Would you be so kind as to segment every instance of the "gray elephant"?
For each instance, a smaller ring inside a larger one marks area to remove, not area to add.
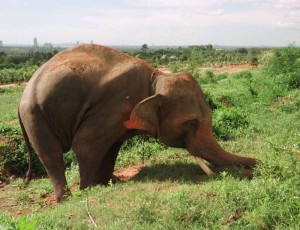
[[[203,158],[214,165],[220,166],[227,165],[243,166],[249,168],[257,164],[257,159],[236,156],[227,152],[220,147],[214,138],[211,127],[212,120],[211,111],[204,97],[202,90],[191,75],[187,73],[165,74],[154,68],[142,60],[130,56],[110,48],[96,45],[82,45],[66,50],[58,54],[38,69],[26,86],[19,105],[19,118],[26,144],[33,147],[46,170],[53,185],[57,201],[61,200],[63,196],[68,190],[64,169],[63,154],[72,148],[78,161],[80,173],[80,189],[97,184],[107,184],[111,178],[118,153],[123,141],[141,133],[149,133],[168,146],[187,149],[198,161],[202,169],[208,174],[213,173],[204,162]]]

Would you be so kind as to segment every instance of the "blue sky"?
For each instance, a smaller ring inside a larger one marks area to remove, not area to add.
[[[40,0],[0,0],[0,39],[5,44],[33,44],[33,37],[37,37],[40,44],[47,42],[57,43],[80,42],[87,43],[92,40],[96,43],[106,45],[140,45],[144,43],[158,45],[191,45],[214,44],[224,45],[257,46],[265,45],[272,46],[284,46],[293,42],[300,46],[300,0],[191,0],[112,0],[106,1],[86,0],[82,1],[76,0],[54,0],[50,1]]]

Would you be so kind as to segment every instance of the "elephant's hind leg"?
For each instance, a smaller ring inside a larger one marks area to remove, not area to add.
[[[29,139],[41,162],[45,168],[48,175],[54,188],[57,202],[60,201],[67,190],[67,182],[65,177],[63,157],[63,149],[61,144],[48,125],[42,114],[32,114],[28,113],[23,113],[23,117],[21,113],[22,120]],[[26,119],[23,118],[26,117]]]

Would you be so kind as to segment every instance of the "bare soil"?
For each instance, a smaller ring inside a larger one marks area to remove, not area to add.
[[[211,70],[218,74],[225,73],[229,74],[236,73],[241,72],[239,71],[247,70],[255,68],[257,68],[257,66],[249,64],[238,64],[234,65],[219,66],[203,67],[199,67],[198,70],[202,73],[203,73],[208,70]],[[170,68],[162,67],[163,68],[159,68],[159,70],[165,73],[171,73],[171,72]]]
[[[0,83],[0,89],[3,89],[11,87],[17,87],[24,86],[28,83],[27,82],[23,82],[21,83],[17,83],[3,84],[1,85]]]
[[[127,181],[131,179],[136,176],[145,165],[143,164],[135,164],[137,165],[130,166],[126,168],[122,168],[118,170],[113,173],[118,179],[120,181]]]

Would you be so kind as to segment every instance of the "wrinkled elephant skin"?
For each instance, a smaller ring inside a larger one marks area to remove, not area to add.
[[[64,171],[63,153],[73,149],[79,164],[81,189],[97,184],[107,184],[111,178],[118,152],[124,140],[130,138],[134,135],[147,132],[158,138],[168,146],[186,148],[198,161],[207,174],[213,173],[204,163],[202,158],[216,165],[240,165],[246,167],[252,167],[257,163],[256,159],[235,156],[223,150],[217,143],[211,131],[211,111],[204,98],[203,92],[192,76],[187,73],[165,74],[157,70],[142,60],[132,57],[110,48],[96,45],[82,45],[66,50],[58,54],[38,69],[26,86],[19,105],[19,117],[24,137],[28,146],[30,142],[47,172],[54,187],[57,201],[59,202],[68,189]]]

